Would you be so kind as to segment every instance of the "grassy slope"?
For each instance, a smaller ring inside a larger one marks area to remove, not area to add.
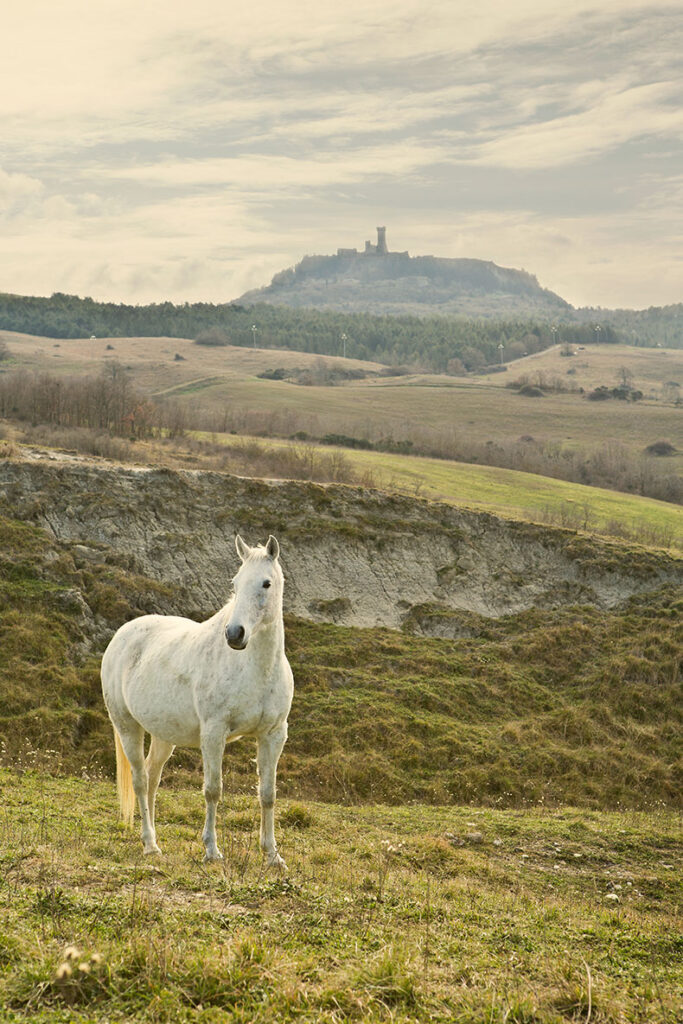
[[[569,505],[578,519],[584,518],[588,529],[601,531],[613,523],[656,544],[680,547],[683,543],[683,513],[678,506],[652,499],[518,471],[430,458],[339,448],[360,477],[369,476],[381,489],[400,490],[437,500],[523,519],[541,521],[546,514],[556,518]],[[216,434],[212,438],[232,447],[243,445],[248,438]],[[268,447],[285,447],[293,442],[268,440]],[[319,450],[323,453],[333,450],[325,445]],[[198,437],[208,438],[209,434],[197,432]]]
[[[621,382],[621,370],[626,368],[633,376],[634,384],[647,395],[652,389],[657,390],[666,380],[680,380],[683,375],[683,351],[674,349],[652,348],[638,348],[626,345],[591,345],[579,350],[577,346],[572,346],[576,354],[571,357],[562,355],[562,345],[558,345],[541,352],[516,360],[509,365],[508,372],[491,378],[491,382],[499,386],[504,386],[508,380],[526,374],[542,372],[551,377],[558,377],[586,390],[592,389],[600,385],[615,386]]]
[[[255,797],[227,795],[220,812],[219,834],[226,858],[222,865],[205,868],[200,862],[201,791],[161,789],[158,816],[163,859],[142,862],[138,837],[117,825],[113,783],[81,779],[53,779],[30,770],[0,771],[4,807],[0,835],[0,1007],[0,1019],[14,1022],[100,1024],[114,1020],[209,1024],[285,1021],[337,1024],[348,1021],[436,1021],[454,1024],[675,1024],[683,979],[675,913],[680,896],[677,819],[668,812],[624,813],[475,810],[468,808],[348,808],[280,802],[277,833],[291,872],[283,879],[263,874],[257,848]]]
[[[680,944],[676,937],[678,818],[662,806],[681,792],[674,773],[680,716],[680,601],[665,593],[609,616],[591,609],[529,614],[492,623],[461,616],[474,635],[461,641],[426,640],[385,630],[356,631],[289,621],[288,646],[297,684],[290,740],[282,761],[277,831],[291,873],[284,880],[263,874],[258,848],[252,750],[242,742],[226,758],[227,793],[218,824],[226,862],[207,870],[199,861],[202,802],[194,755],[180,754],[170,765],[159,799],[159,836],[165,858],[142,862],[139,840],[116,823],[111,736],[98,693],[97,660],[78,647],[94,625],[78,596],[83,593],[100,629],[146,610],[171,610],[179,596],[111,561],[76,569],[69,546],[58,546],[39,530],[4,516],[0,521],[0,727],[4,739],[0,836],[0,1020],[41,1024],[104,1024],[114,1019],[206,1024],[244,1022],[444,1021],[458,1024],[675,1023],[681,994]],[[548,809],[558,798],[581,802],[583,809]],[[403,806],[352,805],[359,800],[406,801]],[[317,796],[344,800],[345,806],[299,801]],[[439,807],[406,803],[416,800],[457,802]],[[647,811],[624,810],[623,805],[650,805]]]
[[[282,793],[334,800],[473,802],[503,805],[565,801],[591,806],[646,806],[678,800],[676,737],[681,715],[680,640],[677,630],[682,605],[674,592],[661,592],[609,614],[589,608],[551,612],[535,611],[495,621],[461,613],[468,640],[427,639],[382,629],[356,630],[290,620],[286,636],[298,691],[290,720],[291,737],[283,757]],[[83,642],[96,628],[104,641],[108,629],[141,612],[183,610],[182,596],[109,562],[76,569],[69,546],[56,546],[42,532],[5,518],[0,521],[0,734],[8,756],[23,756],[31,748],[42,763],[73,769],[114,766],[111,733],[100,696],[97,657],[84,652]],[[241,743],[226,752],[226,770],[234,788],[252,788],[251,744]],[[175,761],[185,771],[196,773],[198,754],[181,751]],[[444,614],[426,607],[421,617]]]
[[[182,339],[150,338],[59,341],[4,333],[14,358],[7,368],[22,367],[55,373],[97,373],[104,359],[119,358],[141,388],[162,393],[178,387],[178,397],[194,405],[199,394],[203,411],[234,411],[296,417],[291,431],[304,428],[315,434],[334,432],[377,437],[391,433],[397,439],[419,436],[421,431],[437,432],[447,438],[460,433],[483,440],[506,441],[524,435],[568,445],[596,445],[615,440],[639,455],[647,444],[666,436],[683,451],[683,419],[673,406],[653,401],[588,403],[578,395],[563,395],[542,399],[526,399],[499,386],[507,378],[536,367],[536,356],[512,364],[508,373],[476,380],[438,377],[403,378],[351,384],[340,387],[300,387],[284,382],[261,380],[255,375],[267,368],[313,366],[319,357],[296,352],[237,348],[207,348]],[[676,363],[680,364],[680,352],[672,351],[666,356],[651,355],[652,350],[634,349],[635,385],[648,392],[650,385],[675,378]],[[610,377],[605,383],[616,383],[619,367],[628,361],[626,347],[601,346],[611,351],[581,353],[581,359],[596,359]],[[325,357],[325,362],[379,369],[378,365]],[[683,468],[683,455],[665,461],[668,472]],[[640,380],[638,370],[641,350],[649,352]],[[175,352],[183,355],[183,361],[175,361]]]

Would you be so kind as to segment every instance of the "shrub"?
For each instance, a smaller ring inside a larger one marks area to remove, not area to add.
[[[301,804],[292,804],[279,815],[281,825],[293,828],[303,829],[311,826],[313,822],[313,817],[306,807]]]
[[[330,433],[323,436],[320,440],[320,444],[344,447],[354,449],[373,450],[376,446],[365,438],[357,438],[341,434]]]
[[[677,450],[675,446],[668,441],[664,440],[660,440],[648,445],[645,449],[645,453],[649,455],[660,456],[671,456],[676,454]]]
[[[291,371],[289,372],[284,368],[280,367],[275,369],[267,369],[256,375],[259,379],[263,379],[280,381],[286,379]]]
[[[230,344],[230,339],[225,331],[217,327],[213,327],[199,333],[194,341],[197,344],[208,346],[226,346]]]

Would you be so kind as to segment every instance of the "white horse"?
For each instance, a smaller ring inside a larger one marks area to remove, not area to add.
[[[237,535],[235,544],[242,564],[233,581],[234,593],[229,602],[211,618],[201,623],[175,616],[145,615],[125,624],[117,631],[103,655],[101,673],[104,698],[114,728],[117,766],[117,786],[122,817],[132,827],[136,796],[142,821],[141,834],[145,854],[160,853],[155,834],[155,799],[163,767],[177,745],[202,748],[206,816],[203,834],[206,861],[221,860],[215,829],[216,808],[222,794],[222,762],[225,744],[246,736],[256,737],[261,817],[260,843],[269,865],[285,869],[274,838],[275,771],[287,736],[287,721],[293,694],[293,676],[285,654],[282,609],[284,577],[278,560],[279,544],[271,535],[266,545],[251,548]],[[144,756],[144,732],[152,734],[148,755]]]

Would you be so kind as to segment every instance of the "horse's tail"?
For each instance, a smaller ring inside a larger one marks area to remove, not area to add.
[[[126,825],[132,828],[133,824],[135,802],[135,795],[133,786],[131,765],[125,753],[118,731],[114,728],[117,776],[117,789],[121,818]]]

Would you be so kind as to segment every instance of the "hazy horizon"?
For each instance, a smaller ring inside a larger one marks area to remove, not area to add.
[[[327,254],[374,239],[376,224],[387,225],[389,247],[416,255],[482,259],[527,271],[575,306],[639,308],[683,302],[683,111],[679,57],[683,49],[683,11],[678,0],[579,0],[570,10],[555,0],[522,0],[513,7],[499,1],[419,3],[415,0],[348,0],[342,11],[330,0],[310,5],[259,0],[246,8],[205,0],[194,3],[66,0],[60,5],[28,0],[4,14],[5,50],[0,75],[2,248],[0,252],[0,291],[44,295],[62,291],[114,302],[230,302],[308,254]]]

